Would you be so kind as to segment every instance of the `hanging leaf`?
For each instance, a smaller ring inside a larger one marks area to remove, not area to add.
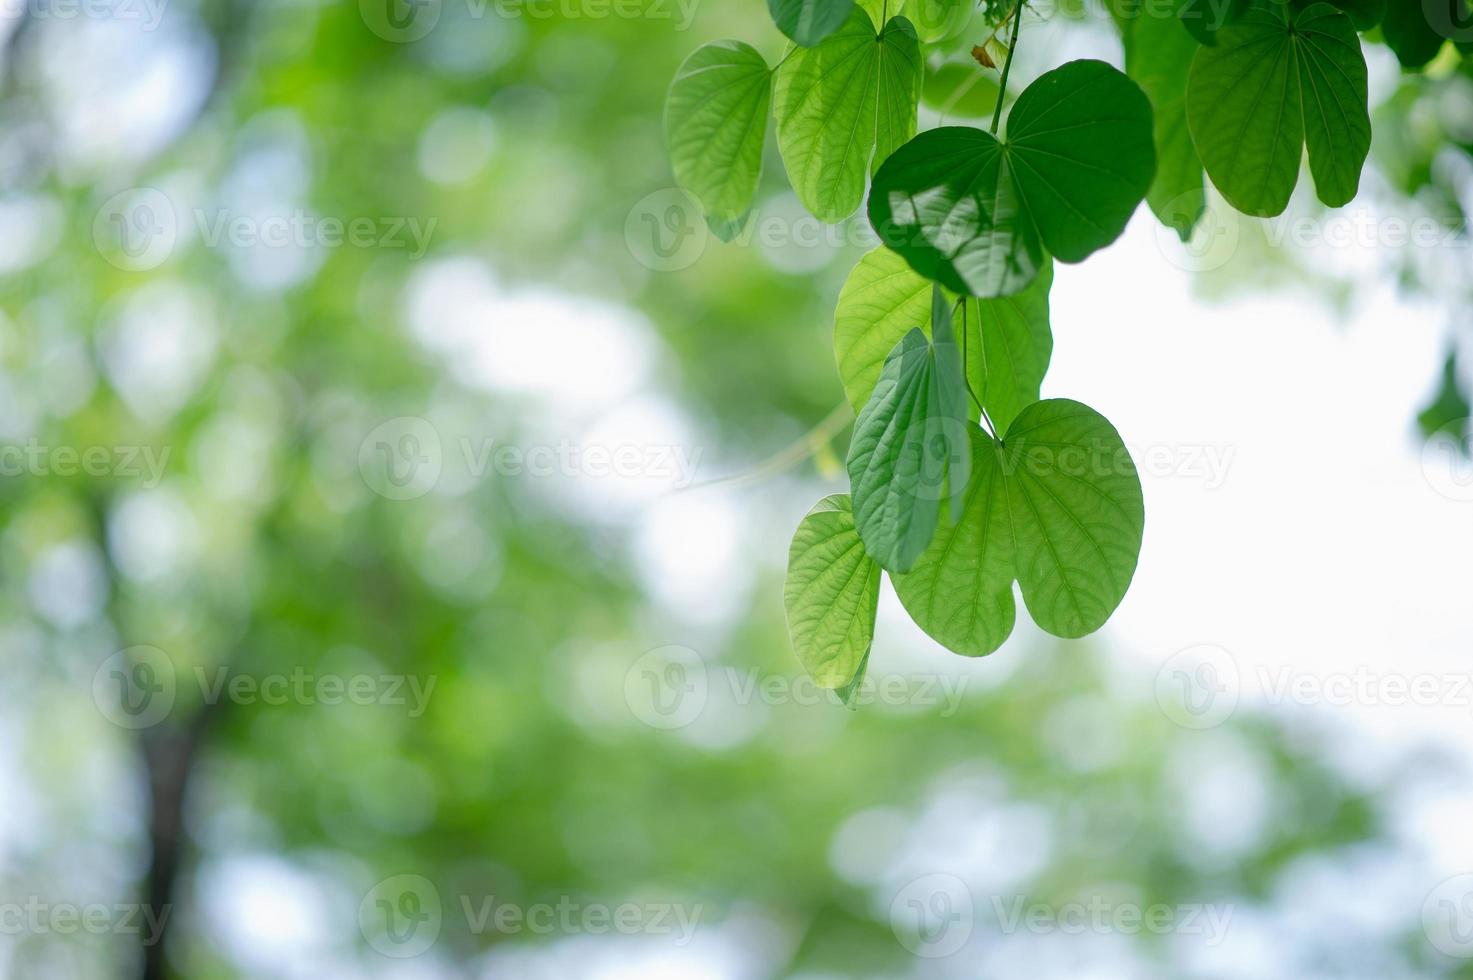
[[[779,147],[795,193],[808,210],[822,221],[835,222],[851,215],[861,204],[872,158],[877,165],[915,133],[922,64],[916,31],[904,17],[892,18],[878,34],[868,14],[857,6],[839,29],[814,47],[797,49],[776,72],[774,103]]]
[[[1040,77],[1022,93],[1010,112],[1005,142],[975,128],[945,127],[919,135],[889,158],[876,176],[869,207],[870,220],[883,242],[902,255],[916,271],[958,293],[988,297],[1017,293],[1033,281],[1044,262],[1045,248],[1065,262],[1077,262],[1116,239],[1151,185],[1155,167],[1150,103],[1137,85],[1103,61],[1073,61]]]
[[[742,227],[751,208],[760,175],[772,76],[761,55],[748,45],[730,40],[703,45],[689,56],[678,71],[667,96],[664,118],[668,149],[677,183],[700,202],[711,226],[723,240],[730,240]]]
[[[791,544],[784,594],[790,637],[800,661],[818,686],[831,689],[858,685],[873,641],[881,568],[867,557],[855,528],[849,495],[838,494],[825,497],[802,519]]]
[[[783,33],[797,44],[807,47],[814,46],[841,26],[854,8],[854,0],[768,0],[769,11],[775,24]]]
[[[1432,5],[1426,5],[1420,0],[1389,0],[1381,24],[1383,38],[1405,69],[1420,70],[1438,55],[1447,36],[1437,30],[1438,26],[1444,26],[1451,32],[1457,26],[1467,27],[1470,23],[1466,3],[1453,4],[1458,0],[1438,0]],[[1447,10],[1447,16],[1444,25],[1434,25],[1430,15],[1432,10]]]
[[[941,500],[947,492],[948,478],[955,487],[965,485],[969,454],[966,434],[968,408],[959,354],[944,324],[941,337],[931,344],[920,327],[912,328],[888,355],[875,389],[856,420],[847,460],[856,524],[867,553],[889,571],[905,571],[925,549],[936,528]]]
[[[895,590],[907,612],[926,633],[953,652],[966,656],[982,656],[997,650],[1011,633],[1015,619],[1013,555],[1007,499],[996,443],[978,427],[970,427],[973,466],[955,523],[942,529],[910,573],[891,575]]]
[[[1182,240],[1188,241],[1206,206],[1204,170],[1187,125],[1185,92],[1190,68],[1199,44],[1170,19],[1139,14],[1123,25],[1127,75],[1141,87],[1152,104],[1157,169],[1146,200],[1160,222],[1175,229]]]
[[[1219,33],[1218,46],[1200,49],[1192,65],[1187,90],[1187,116],[1194,142],[1212,182],[1240,212],[1260,216],[1282,214],[1296,185],[1305,144],[1319,200],[1335,208],[1353,200],[1370,146],[1371,127],[1367,107],[1367,68],[1351,19],[1328,4],[1317,3],[1298,13],[1275,5],[1255,6],[1237,23]]]
[[[1177,19],[1193,39],[1203,45],[1216,46],[1218,32],[1243,16],[1254,0],[1227,0],[1226,5],[1220,0],[1177,0]],[[1149,16],[1149,11],[1142,12]]]
[[[1368,31],[1379,25],[1387,13],[1388,5],[1387,0],[1328,0],[1331,4],[1345,12],[1351,19],[1357,30]],[[1299,5],[1304,6],[1309,5],[1301,0]]]
[[[973,392],[980,396],[993,422],[1004,429],[1023,407],[1037,400],[1053,347],[1048,309],[1053,266],[1046,262],[1044,270],[1023,293],[992,299],[968,299],[956,319],[964,340],[966,374]],[[926,323],[932,284],[914,271],[897,253],[882,247],[867,253],[854,268],[840,293],[835,316],[834,345],[840,376],[850,402],[858,412],[868,401],[889,352],[912,327]]]
[[[1016,578],[1030,613],[1041,628],[1061,637],[1080,637],[1099,628],[1118,607],[1133,577],[1145,528],[1143,500],[1137,472],[1117,432],[1102,416],[1080,403],[1061,399],[1035,403],[1015,419],[1000,443],[977,431],[973,434],[972,469],[959,521],[941,530],[909,574],[892,575],[898,596],[917,624],[940,643],[962,655],[981,656],[996,650],[1011,632],[1015,614],[1011,584]]]

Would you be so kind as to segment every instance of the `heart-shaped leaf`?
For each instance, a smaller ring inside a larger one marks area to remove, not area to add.
[[[677,183],[700,201],[710,224],[724,239],[740,229],[750,209],[760,175],[771,88],[771,72],[759,52],[742,42],[726,41],[702,45],[680,67],[667,96],[664,115],[668,149]]]
[[[1005,142],[975,128],[946,127],[923,133],[899,149],[878,171],[870,197],[869,217],[881,240],[903,256],[915,270],[959,293],[990,297],[1019,292],[1034,279],[1043,263],[1045,249],[1064,262],[1077,262],[1116,239],[1151,185],[1155,167],[1151,105],[1136,84],[1103,61],[1073,61],[1040,77],[1022,93],[1010,112]]]
[[[966,372],[972,391],[981,398],[992,422],[1004,430],[1026,405],[1038,400],[1039,389],[1050,362],[1052,343],[1049,316],[1049,292],[1052,281],[1052,264],[1046,262],[1044,270],[1022,293],[991,299],[967,299],[958,316]],[[869,399],[887,355],[912,327],[927,323],[932,284],[913,270],[897,253],[882,247],[867,253],[852,271],[841,292],[836,310],[834,344],[841,379],[851,404],[858,412]]]
[[[838,494],[825,497],[802,520],[791,543],[784,597],[791,640],[798,657],[817,685],[824,688],[856,687],[873,641],[881,568],[867,556],[855,528],[849,495]],[[846,702],[852,698],[852,688],[845,697]]]
[[[957,522],[941,530],[909,574],[892,575],[898,596],[917,624],[949,649],[967,656],[981,656],[996,650],[1011,632],[1015,614],[1011,584],[1016,578],[1030,613],[1041,628],[1057,636],[1079,637],[1101,627],[1127,592],[1137,562],[1144,529],[1143,497],[1135,467],[1117,432],[1102,416],[1080,403],[1062,399],[1036,402],[1016,418],[1001,443],[976,430],[971,435],[973,446],[971,475]]]
[[[1201,48],[1194,59],[1187,87],[1187,118],[1195,145],[1212,182],[1235,208],[1250,215],[1273,216],[1284,212],[1298,178],[1305,144],[1319,200],[1335,208],[1353,200],[1370,146],[1371,130],[1367,104],[1367,68],[1354,27],[1346,15],[1325,2],[1297,11],[1272,3],[1255,6],[1239,21],[1219,33],[1217,46]]]
[[[840,28],[813,48],[797,48],[776,72],[774,103],[779,147],[795,194],[808,210],[822,221],[835,222],[851,215],[860,205],[873,158],[876,166],[915,133],[922,64],[919,43],[913,26],[903,17],[893,17],[879,33],[865,10],[855,7]]]
[[[815,45],[831,34],[842,25],[854,6],[854,0],[768,0],[769,11],[775,24],[783,33],[797,44],[807,47]]]
[[[968,406],[960,356],[945,320],[933,321],[934,344],[919,327],[912,328],[889,354],[873,391],[856,421],[847,460],[856,526],[868,554],[888,570],[907,571],[930,542],[936,528],[941,501],[949,483],[959,493],[964,486],[969,465]]]

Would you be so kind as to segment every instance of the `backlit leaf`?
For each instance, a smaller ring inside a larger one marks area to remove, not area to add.
[[[784,596],[790,635],[796,653],[815,683],[824,688],[841,688],[859,682],[873,639],[881,569],[867,555],[855,529],[849,495],[839,494],[824,498],[802,519],[791,544]]]
[[[920,46],[914,29],[904,17],[892,18],[878,34],[867,12],[856,6],[841,27],[813,48],[798,48],[776,72],[774,102],[779,147],[795,193],[808,210],[823,221],[836,222],[852,214],[861,203],[872,160],[877,165],[914,134],[921,77]]]
[[[668,93],[665,109],[665,127],[670,158],[677,182],[700,202],[714,231],[727,240],[739,232],[750,209],[760,176],[772,75],[761,55],[748,45],[730,40],[700,46],[680,67]]]

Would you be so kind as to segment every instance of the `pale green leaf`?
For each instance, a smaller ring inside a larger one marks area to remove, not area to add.
[[[849,495],[837,494],[824,498],[802,519],[791,544],[784,594],[790,637],[800,661],[818,686],[833,689],[858,684],[873,641],[881,568],[867,556],[855,528]]]
[[[798,48],[776,72],[774,103],[779,147],[795,194],[808,210],[823,221],[836,222],[852,214],[861,203],[872,160],[875,166],[914,134],[921,75],[920,48],[914,29],[903,17],[893,18],[877,33],[870,16],[858,5],[840,28],[813,48]]]
[[[1048,299],[1053,269],[1046,261],[1045,270],[1022,293],[991,299],[968,299],[958,316],[965,342],[965,364],[972,391],[980,396],[993,422],[1004,429],[1023,407],[1038,399],[1039,388],[1047,370],[1052,349]],[[889,352],[912,327],[926,324],[931,283],[914,271],[897,253],[882,247],[867,253],[854,268],[840,293],[835,319],[834,345],[841,381],[856,412],[868,401]]]
[[[759,179],[771,87],[771,72],[760,54],[748,45],[730,40],[700,46],[680,67],[668,93],[665,108],[665,127],[670,158],[677,183],[700,201],[710,225],[719,237],[729,238],[741,229],[753,201]]]

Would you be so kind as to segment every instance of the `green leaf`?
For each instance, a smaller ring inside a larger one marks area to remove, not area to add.
[[[1228,0],[1224,6],[1223,0],[1177,0],[1178,6],[1177,13],[1180,23],[1195,41],[1210,46],[1217,44],[1217,34],[1225,27],[1241,18],[1250,6],[1253,0]],[[1152,15],[1146,10],[1147,17]]]
[[[1117,431],[1103,416],[1079,402],[1059,399],[1037,402],[1019,415],[1007,431],[1000,461],[1003,468],[1014,551],[1014,568],[1026,605],[1038,626],[1060,637],[1082,637],[1103,625],[1124,597],[1136,568],[1144,529],[1143,495],[1136,469]]]
[[[941,324],[943,336],[933,345],[919,327],[911,329],[889,354],[873,392],[856,420],[847,460],[856,524],[867,553],[889,571],[905,572],[926,548],[937,526],[941,499],[947,494],[948,478],[954,486],[964,486],[970,451],[966,440],[967,408],[959,356]]]
[[[914,28],[905,18],[892,18],[878,34],[865,10],[856,6],[840,29],[813,48],[798,48],[777,71],[774,100],[779,148],[795,193],[808,210],[823,221],[835,222],[849,216],[860,206],[872,157],[876,166],[915,133],[921,73],[920,47]]]
[[[866,674],[871,651],[867,650],[852,680],[847,684],[837,689],[836,693],[843,705],[851,711],[857,710],[858,706],[857,698]]]
[[[855,528],[849,495],[838,494],[825,497],[802,520],[791,543],[784,597],[791,640],[798,658],[817,685],[824,688],[841,688],[859,681],[873,641],[881,568],[868,558]]]
[[[854,0],[768,0],[769,11],[775,24],[783,33],[797,44],[807,47],[815,45],[834,32],[846,20],[854,6]]]
[[[994,110],[997,98],[997,81],[973,63],[947,62],[935,68],[927,67],[921,94],[921,101],[941,115],[975,119],[989,119]]]
[[[965,339],[965,368],[972,390],[980,396],[993,422],[1004,429],[1022,408],[1038,399],[1039,389],[1050,362],[1052,347],[1048,302],[1052,278],[1052,263],[1045,262],[1044,270],[1023,293],[992,299],[968,299],[959,315]],[[912,327],[926,324],[932,284],[909,267],[898,254],[881,246],[862,257],[843,286],[836,309],[834,343],[840,376],[850,402],[858,412],[869,400],[887,355]]]
[[[1188,241],[1206,206],[1204,170],[1187,125],[1185,92],[1190,68],[1199,45],[1171,19],[1140,14],[1124,26],[1127,75],[1139,84],[1152,104],[1157,170],[1146,200],[1160,222],[1175,229],[1183,241]]]
[[[1345,12],[1351,19],[1357,30],[1368,31],[1379,25],[1387,13],[1388,5],[1387,0],[1328,0],[1331,4]],[[1301,6],[1309,5],[1301,1]]]
[[[1422,0],[1393,0],[1388,4],[1380,27],[1386,44],[1395,54],[1403,67],[1409,69],[1421,69],[1438,55],[1446,38],[1433,24]],[[1469,24],[1464,3],[1461,20],[1456,19],[1457,12],[1451,6],[1452,0],[1437,0],[1448,5],[1447,24]]]
[[[668,93],[664,112],[668,149],[677,183],[700,201],[712,230],[727,241],[742,229],[759,181],[771,87],[771,72],[760,54],[744,42],[725,41],[702,45],[680,67]]]
[[[1305,143],[1319,199],[1334,208],[1353,200],[1370,146],[1371,129],[1367,106],[1367,67],[1351,19],[1328,4],[1317,3],[1300,12],[1287,11],[1272,3],[1252,8],[1242,20],[1219,33],[1219,45],[1200,49],[1193,63],[1187,89],[1187,116],[1194,142],[1212,182],[1237,209],[1251,215],[1273,216],[1284,212],[1297,180]]]
[[[1120,604],[1133,577],[1143,536],[1144,510],[1140,482],[1125,446],[1110,423],[1087,406],[1068,400],[1048,400],[1029,406],[1012,424],[1000,444],[977,430],[971,436],[973,465],[958,522],[940,531],[910,573],[892,576],[899,598],[916,623],[941,644],[962,655],[981,656],[996,650],[1012,631],[1015,613],[1011,584],[1016,578],[1030,613],[1040,627],[1057,636],[1079,637],[1099,628]]]
[[[1010,113],[1005,143],[978,128],[944,127],[919,135],[887,160],[876,176],[869,204],[870,220],[883,242],[905,257],[915,270],[956,292],[989,297],[1019,292],[1037,276],[1046,249],[1065,262],[1077,262],[1116,239],[1151,185],[1154,170],[1151,106],[1137,85],[1103,61],[1073,61],[1040,77],[1021,94]]]
[[[1049,366],[1053,346],[1050,319],[1049,297],[1053,280],[1053,264],[1046,260],[1040,273],[1026,289],[1010,296],[970,301],[965,307],[967,346],[966,371],[993,424],[1003,430],[1029,405],[1038,401],[1040,388]]]
[[[1008,522],[1007,496],[996,443],[976,426],[970,428],[973,466],[955,523],[940,531],[910,573],[891,575],[895,590],[907,612],[926,633],[952,651],[965,656],[982,656],[997,650],[1011,633],[1015,618],[1012,530]]]

